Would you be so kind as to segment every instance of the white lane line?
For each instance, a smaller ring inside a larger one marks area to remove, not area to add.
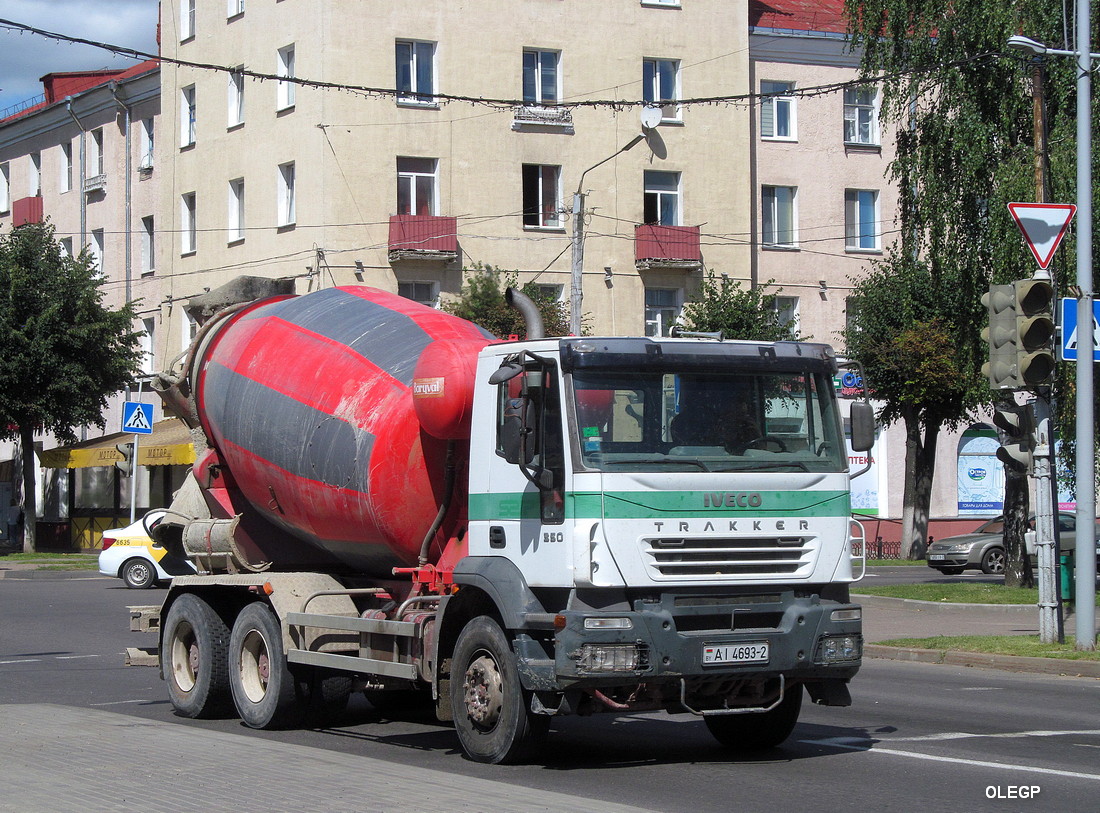
[[[0,661],[0,665],[15,664],[38,662],[42,659],[24,659],[18,660]]]
[[[888,742],[909,742],[955,740],[972,738],[1015,739],[1031,737],[1051,737],[1076,735],[1095,736],[1100,735],[1100,729],[1092,729],[1090,730],[1040,730],[1016,732],[990,733],[978,733],[954,732],[908,737],[890,737]]]
[[[861,745],[850,745],[839,738],[819,740],[799,740],[803,743],[829,745],[847,750],[903,757],[912,759],[1005,770],[1019,773],[1021,772],[1100,781],[1100,774],[1094,774],[1022,765],[1018,763],[1002,763],[956,757],[939,756],[882,747],[865,742]]]
[[[58,660],[85,659],[86,658],[98,658],[104,656],[101,654],[89,654],[87,655],[63,656],[57,656]]]
[[[96,703],[90,704],[90,706],[97,707],[139,703],[146,703],[150,701],[143,699],[136,699],[134,700],[114,701],[110,702]]]

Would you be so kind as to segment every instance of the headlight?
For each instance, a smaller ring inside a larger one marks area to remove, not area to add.
[[[862,638],[858,635],[842,635],[840,636],[823,636],[819,643],[817,656],[814,660],[820,664],[842,663],[860,660],[862,655]]]
[[[632,672],[644,667],[644,655],[639,646],[631,644],[585,644],[581,648],[577,662],[578,670],[590,672]]]
[[[633,625],[631,619],[627,617],[586,617],[584,620],[584,629],[604,629],[627,630],[632,629]]]
[[[953,545],[947,548],[947,551],[953,553],[958,553],[969,552],[972,546],[971,544],[959,544],[957,545]]]

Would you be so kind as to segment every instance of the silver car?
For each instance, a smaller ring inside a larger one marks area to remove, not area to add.
[[[1004,539],[1004,516],[999,516],[986,522],[971,533],[945,538],[933,543],[927,550],[927,565],[947,575],[957,575],[968,569],[978,569],[987,574],[1001,574],[1005,571],[1006,559]],[[1076,517],[1074,513],[1060,512],[1058,516],[1060,549],[1065,550],[1074,548]],[[1031,529],[1026,535],[1027,550],[1034,560],[1034,529],[1035,519],[1033,515],[1028,523]]]

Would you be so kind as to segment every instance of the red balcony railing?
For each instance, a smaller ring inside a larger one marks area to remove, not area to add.
[[[636,262],[640,263],[699,264],[702,260],[700,245],[700,231],[698,226],[666,226],[653,224],[636,225],[635,236],[635,250]]]
[[[457,256],[458,250],[456,217],[420,215],[395,215],[390,217],[389,240],[389,253],[422,252],[429,255]]]
[[[12,206],[12,226],[18,226],[30,223],[41,223],[43,219],[43,204],[41,195],[14,200]]]

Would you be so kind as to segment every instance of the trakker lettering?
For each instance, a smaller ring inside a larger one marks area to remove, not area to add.
[[[754,492],[706,492],[704,496],[704,507],[759,507],[763,504],[761,494]]]
[[[793,520],[785,519],[771,521],[761,520],[729,520],[725,531],[734,532],[741,530],[761,531],[765,529],[765,522],[768,530],[784,531],[793,530],[796,524],[799,531],[809,531],[809,521],[804,519]],[[687,521],[679,521],[675,523],[677,533],[690,533],[692,524]],[[701,529],[696,524],[696,529],[702,532],[718,530],[713,522],[708,520]],[[653,523],[657,532],[661,532],[666,524],[672,526],[671,522],[654,520]],[[737,527],[740,522],[742,527]]]

